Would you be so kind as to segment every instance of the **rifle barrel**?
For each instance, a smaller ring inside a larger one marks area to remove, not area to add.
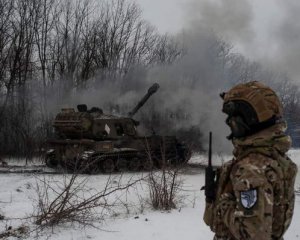
[[[212,165],[212,132],[209,132],[209,151],[208,162],[208,166],[211,167]]]

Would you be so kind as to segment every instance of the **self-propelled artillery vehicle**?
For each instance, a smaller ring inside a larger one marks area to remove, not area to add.
[[[112,115],[104,114],[101,109],[94,107],[89,110],[85,104],[77,105],[77,111],[72,108],[64,108],[57,115],[54,121],[53,125],[56,135],[56,139],[49,139],[47,143],[46,164],[50,167],[55,167],[60,166],[69,171],[76,171],[84,173],[95,173],[102,172],[109,173],[117,171],[131,171],[148,170],[168,165],[182,164],[187,162],[190,157],[190,153],[187,147],[174,136],[160,136],[155,134],[147,136],[139,135],[137,131],[138,122],[132,118],[145,103],[153,93],[154,94],[160,86],[156,83],[148,89],[149,90],[132,111],[128,113],[128,117],[120,117]]]

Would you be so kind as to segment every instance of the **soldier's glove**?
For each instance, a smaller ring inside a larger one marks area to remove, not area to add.
[[[206,202],[206,203],[203,219],[206,224],[206,225],[210,226],[211,230],[213,228],[214,212],[214,205],[215,204],[211,203]]]
[[[236,204],[236,201],[234,195],[230,193],[223,193],[218,200],[218,203],[216,207],[217,217],[223,221],[226,221],[226,214],[228,209],[234,209]]]

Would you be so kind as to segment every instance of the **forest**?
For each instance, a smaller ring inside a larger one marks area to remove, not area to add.
[[[62,106],[75,107],[76,104],[82,103],[103,108],[105,112],[121,115],[129,111],[146,91],[152,83],[157,82],[161,85],[161,93],[154,97],[137,116],[145,129],[155,127],[155,131],[167,134],[174,134],[186,141],[196,150],[202,150],[204,132],[210,124],[212,118],[222,121],[214,112],[220,112],[218,93],[227,89],[235,83],[256,80],[264,82],[274,88],[282,100],[286,119],[290,127],[289,131],[294,138],[294,146],[300,145],[300,141],[297,137],[300,107],[300,91],[288,74],[271,69],[234,51],[234,46],[210,29],[202,26],[194,26],[175,35],[163,34],[143,18],[143,14],[138,4],[125,0],[108,0],[104,1],[78,0],[0,0],[0,157],[22,157],[28,159],[43,153],[45,143],[53,134],[52,123],[55,116]]]

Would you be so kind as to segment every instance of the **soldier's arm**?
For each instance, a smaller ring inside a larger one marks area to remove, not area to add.
[[[232,177],[233,194],[225,193],[221,196],[221,200],[218,206],[220,210],[219,212],[222,216],[224,223],[228,228],[232,235],[237,239],[248,239],[250,240],[271,239],[272,227],[273,193],[273,189],[266,177],[262,165],[262,167],[249,163],[241,165],[239,167]]]

